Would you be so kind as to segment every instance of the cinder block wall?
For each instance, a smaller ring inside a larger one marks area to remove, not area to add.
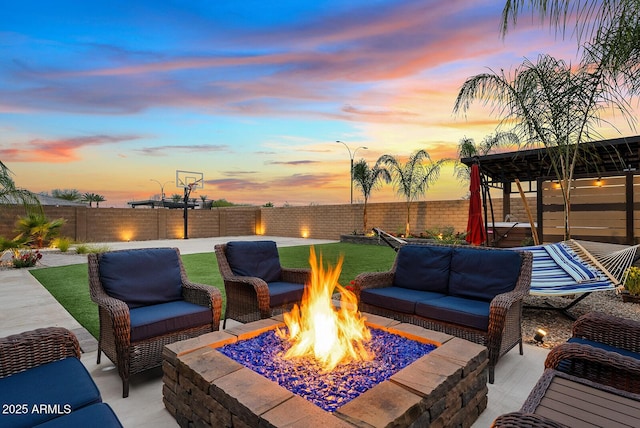
[[[228,207],[209,210],[188,210],[188,237],[193,238],[252,235],[257,234],[290,237],[306,237],[324,239],[339,239],[340,235],[363,232],[363,204],[345,205],[282,207]],[[60,234],[78,242],[106,242],[131,240],[181,239],[184,235],[184,223],[183,210],[131,208],[117,208],[59,207],[47,206],[43,208],[49,219],[63,218],[67,220]],[[439,226],[453,226],[456,232],[462,232],[466,229],[468,208],[468,200],[415,202],[411,204],[410,219],[411,232],[416,235]],[[403,232],[406,218],[406,204],[402,202],[367,204],[367,228],[379,227],[388,232]],[[0,205],[0,236],[12,239],[15,235],[15,221],[25,213],[21,207]],[[512,199],[511,204],[511,214],[521,222],[528,222],[521,199]],[[502,199],[492,201],[496,220],[503,221]],[[530,202],[530,206],[535,217],[535,203]]]

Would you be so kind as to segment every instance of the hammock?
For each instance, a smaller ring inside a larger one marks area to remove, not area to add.
[[[557,310],[561,311],[570,318],[576,319],[567,311],[591,293],[597,291],[616,290],[622,287],[627,274],[627,270],[637,258],[639,245],[627,246],[587,241],[569,240],[558,243],[519,248],[533,253],[533,261],[530,294],[540,296],[566,296],[582,294],[564,307],[546,306],[524,306],[530,309]]]

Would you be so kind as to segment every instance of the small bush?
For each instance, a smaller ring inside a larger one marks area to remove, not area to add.
[[[15,250],[13,255],[12,262],[13,266],[16,268],[32,267],[36,265],[37,261],[38,261],[42,258],[42,254],[38,250],[32,251],[31,250],[19,251]]]
[[[99,253],[106,252],[110,250],[108,246],[104,245],[99,246],[86,244],[80,244],[76,246],[76,254],[80,254]]]
[[[52,248],[57,248],[62,252],[66,252],[68,251],[71,244],[71,240],[69,238],[63,237],[57,237],[59,238],[55,238],[51,243]]]

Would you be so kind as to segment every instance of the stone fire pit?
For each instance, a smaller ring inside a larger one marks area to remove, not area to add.
[[[283,323],[281,317],[263,320],[212,333],[166,346],[163,353],[163,402],[181,427],[198,426],[241,428],[250,427],[350,427],[387,427],[471,426],[487,405],[487,352],[485,347],[452,336],[366,313],[368,325],[410,338],[425,338],[438,345],[436,349],[331,413],[325,411],[306,400],[218,352],[215,348],[240,340],[245,340]]]

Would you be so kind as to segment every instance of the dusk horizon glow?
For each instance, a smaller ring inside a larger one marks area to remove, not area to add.
[[[534,19],[523,16],[503,40],[499,32],[504,1],[365,0],[304,2],[225,2],[137,1],[53,2],[28,0],[3,4],[0,66],[0,159],[12,172],[16,186],[38,193],[67,188],[105,196],[101,207],[126,207],[128,201],[158,198],[162,182],[168,198],[183,191],[175,186],[176,169],[204,173],[204,187],[191,196],[244,204],[304,205],[350,203],[349,151],[358,148],[354,161],[364,158],[372,165],[383,153],[404,159],[417,149],[425,149],[433,160],[456,157],[457,144],[465,136],[479,142],[496,130],[499,119],[478,103],[465,115],[453,115],[453,106],[459,89],[467,78],[491,70],[513,70],[527,58],[534,61],[541,54],[549,54],[575,64],[579,61],[575,39],[563,39]],[[457,181],[449,165],[426,194],[425,200],[461,199],[468,193],[467,185]],[[609,124],[600,130],[603,139],[634,135],[623,118],[608,114]],[[403,201],[388,184],[373,192],[369,202]],[[354,188],[354,202],[362,202],[362,195]]]

